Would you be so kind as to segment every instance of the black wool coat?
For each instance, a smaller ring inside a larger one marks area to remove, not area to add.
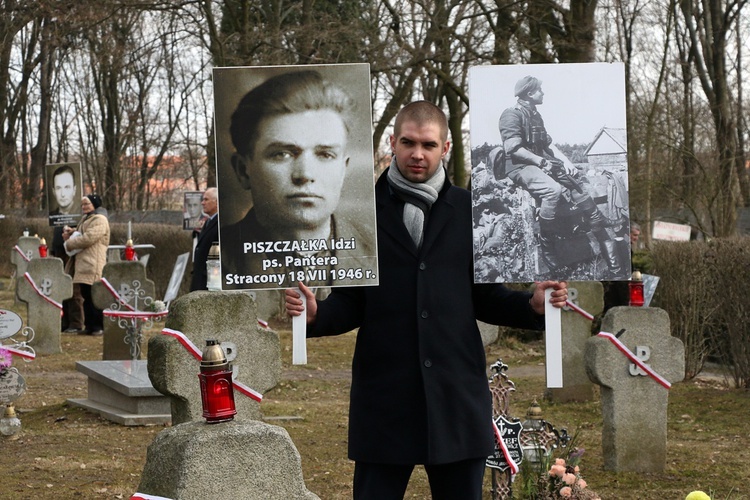
[[[206,264],[208,255],[213,242],[219,242],[218,231],[218,214],[212,218],[206,221],[204,226],[198,236],[195,249],[194,248],[193,268],[190,291],[203,290],[207,290],[207,273]]]
[[[391,192],[385,172],[376,184],[379,272],[379,286],[335,288],[326,300],[320,301],[316,322],[308,328],[308,337],[345,333],[359,326],[353,360],[349,431],[349,458],[356,461],[397,464],[440,464],[487,456],[493,452],[492,413],[484,349],[475,319],[494,324],[537,329],[543,328],[543,317],[536,315],[529,305],[530,293],[511,291],[501,285],[474,285],[473,280],[471,201],[469,192],[446,183],[429,214],[421,250],[416,248],[402,221],[403,203]]]

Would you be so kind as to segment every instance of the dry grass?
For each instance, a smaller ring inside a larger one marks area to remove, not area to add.
[[[87,380],[75,371],[75,361],[101,359],[101,338],[65,335],[62,354],[39,357],[31,363],[17,365],[29,387],[18,403],[24,428],[18,439],[0,438],[0,497],[4,500],[29,499],[84,499],[127,498],[137,490],[148,446],[161,427],[122,427],[64,403],[66,399],[85,397]],[[605,499],[681,500],[692,490],[714,491],[714,499],[750,499],[746,469],[750,460],[746,424],[750,408],[750,396],[746,391],[728,390],[719,381],[699,379],[675,385],[670,392],[668,460],[663,474],[619,474],[603,471],[600,440],[601,414],[598,402],[571,404],[542,403],[546,419],[579,435],[579,445],[587,449],[581,462],[583,477]],[[290,332],[285,325],[273,324],[281,336],[284,373],[281,383],[265,395],[262,409],[267,417],[296,416],[302,420],[272,420],[287,429],[302,457],[303,471],[307,487],[325,500],[351,498],[352,463],[346,459],[350,362],[355,338],[353,333],[333,338],[311,339],[308,344],[308,366],[291,366]],[[490,361],[502,356],[511,366],[509,374],[519,387],[512,401],[512,414],[522,417],[533,398],[542,401],[543,385],[540,342],[493,344],[487,351]],[[407,498],[430,498],[425,473],[417,468],[407,493]],[[0,291],[0,307],[20,311],[7,290]]]

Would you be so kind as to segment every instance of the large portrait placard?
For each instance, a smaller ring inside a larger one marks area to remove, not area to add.
[[[374,285],[378,282],[369,65],[365,64],[223,68],[213,69],[214,87],[220,258],[223,290],[260,289],[279,289],[296,286],[298,280],[310,286]]]
[[[616,63],[485,66],[471,68],[469,80],[471,118],[472,180],[475,281],[479,283],[504,282],[528,282],[548,279],[591,280],[628,280],[631,273],[630,255],[626,119],[624,65]]]
[[[61,163],[59,164],[49,164],[45,166],[45,179],[46,195],[50,226],[67,226],[75,227],[80,219],[81,215],[80,201],[83,195],[82,186],[82,173],[80,163]]]

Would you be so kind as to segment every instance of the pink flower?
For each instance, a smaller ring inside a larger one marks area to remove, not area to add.
[[[565,466],[566,464],[565,460],[560,458],[556,458],[558,459],[555,459],[555,465],[558,465]]]
[[[552,476],[562,477],[565,473],[565,468],[563,465],[555,464],[550,468],[549,475]]]
[[[585,489],[587,486],[587,484],[585,480],[583,479],[579,479],[578,482],[578,484],[581,489]]]
[[[4,371],[11,366],[12,360],[11,353],[7,350],[0,347],[0,372]]]
[[[566,486],[562,488],[561,488],[559,493],[561,497],[565,497],[566,498],[571,497],[572,493],[572,489],[570,487]]]
[[[566,473],[562,476],[562,481],[568,485],[572,485],[576,483],[577,478],[574,474]]]
[[[579,466],[575,466],[574,468],[574,472],[577,474],[581,473],[580,472],[580,470]]]

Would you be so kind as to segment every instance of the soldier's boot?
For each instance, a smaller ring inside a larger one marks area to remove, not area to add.
[[[605,229],[601,228],[592,232],[599,244],[601,255],[607,265],[609,273],[608,278],[622,277],[622,267],[617,256],[617,250],[615,244],[615,240],[611,238]]]
[[[554,246],[554,242],[558,237],[558,232],[553,219],[546,219],[539,216],[539,233],[538,238],[540,243],[541,253],[541,257],[548,267],[550,271],[557,269],[559,265]]]

